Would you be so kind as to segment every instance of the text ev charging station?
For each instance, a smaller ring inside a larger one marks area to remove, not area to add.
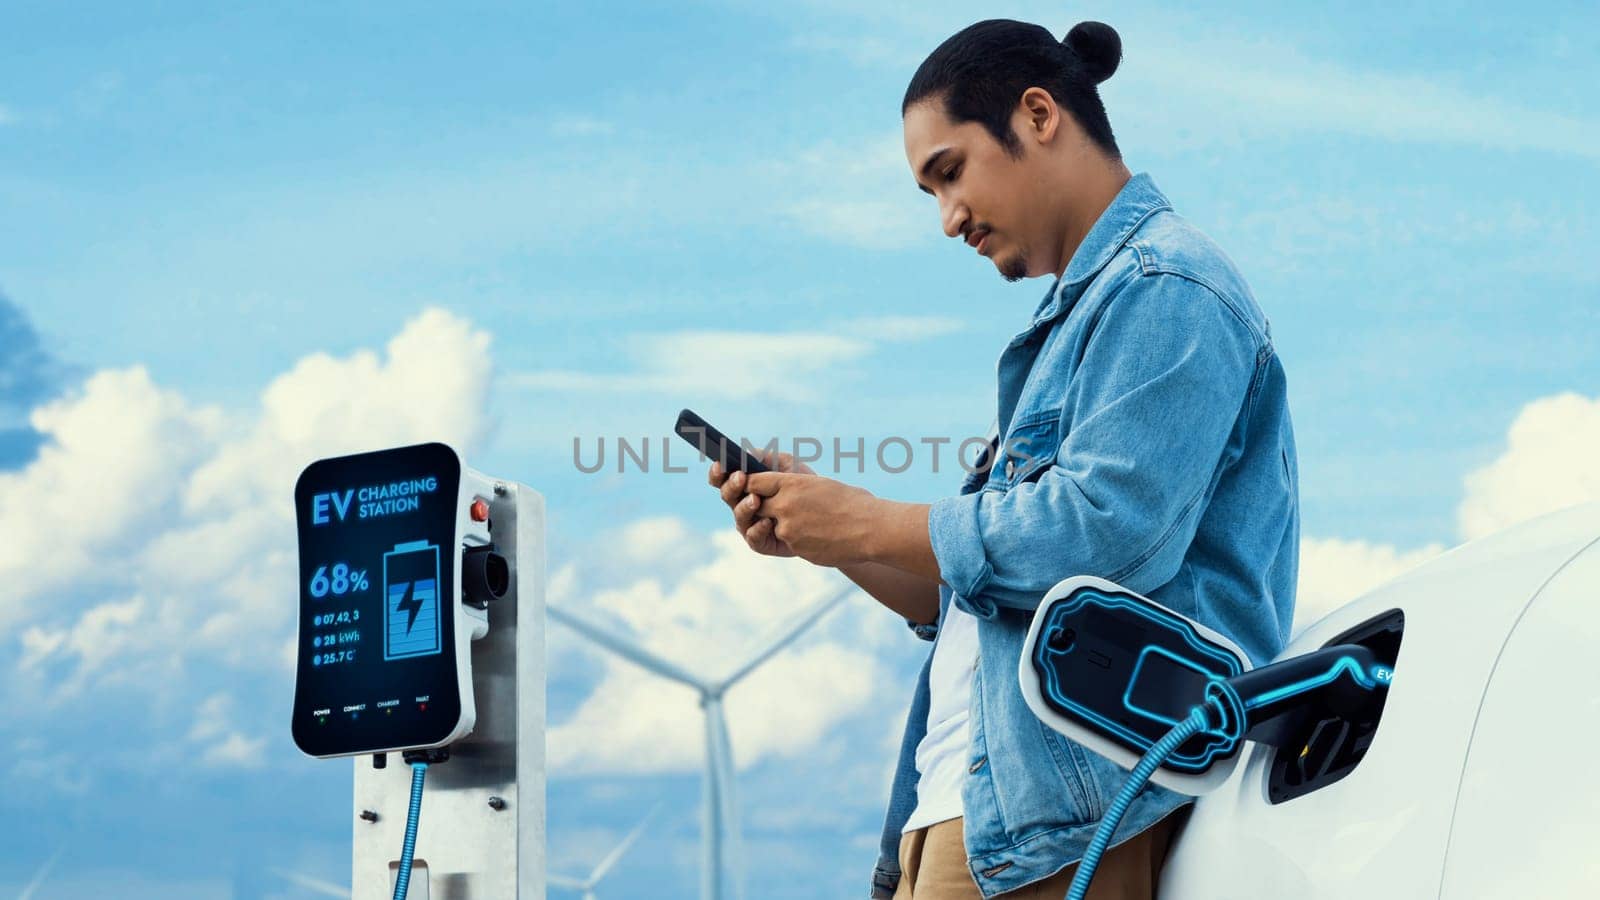
[[[405,848],[416,843],[407,896],[491,900],[536,900],[545,896],[545,804],[544,505],[541,495],[524,485],[491,478],[467,467],[447,444],[429,443],[315,461],[302,472],[295,489],[300,566],[299,636],[292,734],[301,751],[319,758],[355,756],[352,895],[357,900],[393,897]],[[414,834],[407,835],[408,810],[422,781],[413,766],[427,764],[425,796]]]

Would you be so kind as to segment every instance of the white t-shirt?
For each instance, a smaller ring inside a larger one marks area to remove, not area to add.
[[[969,715],[972,680],[978,657],[977,620],[951,603],[940,625],[929,674],[930,701],[926,733],[916,749],[915,757],[918,773],[918,803],[903,828],[903,833],[962,816],[961,788],[968,774]]]

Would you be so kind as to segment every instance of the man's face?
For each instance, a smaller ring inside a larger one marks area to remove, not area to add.
[[[960,237],[994,262],[1001,275],[1009,281],[1052,272],[1049,248],[1039,227],[1050,220],[1040,206],[1044,194],[1037,170],[1040,153],[1024,144],[1021,158],[1012,158],[979,122],[953,124],[946,115],[942,97],[933,97],[907,108],[903,121],[905,149],[913,176],[921,189],[937,198],[944,232],[950,237]]]

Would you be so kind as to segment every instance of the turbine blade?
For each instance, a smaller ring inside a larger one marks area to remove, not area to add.
[[[45,880],[66,848],[64,842],[42,865],[31,880],[22,890],[18,896],[20,900],[30,900]]]
[[[786,646],[801,634],[819,621],[835,606],[841,603],[859,588],[852,583],[830,597],[818,603],[799,616],[796,621],[768,643],[752,658],[723,681],[724,689],[732,686]]]
[[[341,898],[348,900],[352,897],[351,889],[333,883],[295,872],[279,868],[272,868],[270,871],[286,880],[306,889],[325,896]]]
[[[584,881],[567,876],[555,873],[550,873],[546,875],[546,880],[549,885],[570,889],[576,891],[585,891],[589,889],[589,885]]]
[[[635,827],[618,846],[613,849],[600,863],[594,870],[588,879],[591,884],[598,884],[643,832],[646,826],[661,808],[659,802]]]
[[[634,644],[630,641],[559,607],[547,604],[546,612],[549,617],[578,632],[583,636],[645,669],[668,679],[680,682],[701,690],[707,688],[704,680]]]

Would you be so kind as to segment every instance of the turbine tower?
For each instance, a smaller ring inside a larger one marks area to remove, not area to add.
[[[701,678],[637,645],[632,641],[551,604],[547,604],[547,617],[568,626],[599,645],[660,676],[687,685],[699,693],[703,711],[707,753],[702,822],[703,843],[702,900],[724,900],[724,876],[732,870],[734,896],[742,896],[739,850],[740,835],[735,801],[733,761],[722,700],[727,691],[823,617],[858,588],[853,583],[812,607],[728,676],[716,680]],[[729,847],[724,851],[724,834]]]
[[[622,842],[609,853],[593,870],[586,879],[578,879],[553,873],[547,874],[547,883],[552,886],[556,886],[582,892],[582,900],[598,900],[594,889],[642,833],[646,825],[660,808],[659,802]]]

